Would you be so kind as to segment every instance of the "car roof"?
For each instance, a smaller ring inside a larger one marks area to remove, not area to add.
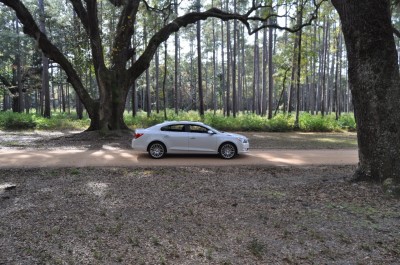
[[[164,121],[164,122],[157,125],[163,126],[175,124],[190,124],[201,125],[205,125],[204,123],[195,121]]]

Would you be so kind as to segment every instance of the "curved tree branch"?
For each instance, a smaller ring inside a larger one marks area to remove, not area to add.
[[[83,102],[88,102],[89,104],[85,105],[86,109],[90,113],[94,111],[94,105],[95,101],[93,100],[85,89],[79,76],[72,65],[64,55],[60,51],[55,45],[50,42],[46,35],[41,32],[38,26],[28,10],[20,0],[0,0],[0,2],[4,4],[14,10],[19,20],[23,25],[23,29],[24,33],[36,40],[38,46],[46,56],[59,64],[64,70],[68,77],[68,81],[71,83],[79,97],[81,98]]]
[[[173,7],[174,3],[171,3],[167,5],[162,8],[158,8],[150,6],[150,5],[146,0],[142,0],[142,1],[144,4],[147,10],[152,11],[159,13],[165,13],[166,11],[170,12],[168,11],[172,10],[172,5]]]
[[[252,3],[252,7],[244,14],[232,13],[216,8],[212,8],[203,12],[194,12],[188,13],[180,17],[178,17],[158,31],[150,40],[144,52],[132,66],[128,71],[131,78],[131,83],[143,73],[148,68],[155,53],[160,44],[168,39],[170,35],[176,32],[180,29],[201,20],[205,20],[209,18],[217,18],[226,21],[235,19],[241,22],[246,28],[250,35],[262,29],[272,27],[281,30],[285,30],[293,33],[299,31],[304,27],[311,24],[317,17],[319,9],[324,2],[328,0],[312,0],[314,6],[314,10],[309,16],[305,23],[295,25],[294,28],[280,26],[276,23],[267,23],[271,17],[280,17],[276,14],[267,12],[267,15],[263,17],[255,15],[251,15],[256,11],[265,7],[268,11],[274,8],[270,5],[257,4],[257,1],[253,0]],[[260,22],[261,26],[253,28],[251,22]]]

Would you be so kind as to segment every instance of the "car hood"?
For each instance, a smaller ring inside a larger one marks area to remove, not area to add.
[[[238,137],[247,139],[248,138],[244,136],[239,134],[232,133],[226,132],[222,132],[222,134],[226,136],[233,137],[237,138]]]

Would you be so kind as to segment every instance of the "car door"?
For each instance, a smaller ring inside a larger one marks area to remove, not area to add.
[[[172,153],[180,153],[187,152],[188,150],[188,133],[185,128],[185,124],[172,124],[174,125],[169,125],[161,128],[162,136],[162,141],[165,144],[167,148],[167,152]]]
[[[216,153],[218,148],[216,145],[216,137],[212,134],[208,133],[209,129],[200,125],[193,124],[189,124],[189,152],[204,153]]]

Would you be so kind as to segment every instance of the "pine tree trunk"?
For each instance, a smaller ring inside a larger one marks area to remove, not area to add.
[[[234,20],[233,33],[233,48],[232,55],[233,59],[232,66],[232,109],[233,117],[236,117],[237,109],[237,82],[236,78],[237,74],[237,52],[238,48],[237,41],[237,20]],[[236,13],[237,9],[237,4],[236,0],[234,0],[233,4],[234,6],[234,13]]]
[[[230,26],[230,22],[228,21],[226,22],[227,26],[227,61],[226,86],[226,114],[229,118],[230,115],[231,109],[230,93],[231,95],[231,67],[232,63],[231,56],[231,43]]]
[[[296,35],[296,39],[294,40],[293,57],[292,70],[291,74],[290,87],[288,93],[288,101],[287,112],[290,113],[293,111],[293,101],[295,89],[295,80],[297,69],[297,65],[298,41],[298,35],[299,33],[297,31]]]
[[[224,40],[224,22],[221,22],[221,68],[222,70],[220,78],[221,82],[220,81],[221,87],[221,99],[223,107],[223,111],[224,115],[226,114],[227,110],[227,108],[226,103],[227,103],[225,91],[226,91],[225,74],[225,56],[224,47],[225,49]],[[223,3],[221,0],[221,8],[223,8]]]
[[[201,20],[197,21],[197,26],[196,28],[197,32],[196,37],[197,35],[197,48],[198,62],[197,60],[198,66],[198,82],[199,102],[199,113],[202,118],[204,115],[204,100],[203,96],[202,71],[202,62],[201,53],[202,55],[201,48],[201,26],[200,21]],[[200,12],[200,0],[198,0],[197,3],[197,11]]]
[[[253,92],[252,99],[253,97],[252,104],[252,112],[258,114],[258,99],[257,95],[259,88],[259,55],[258,36],[258,30],[255,34],[254,43],[254,63],[253,68],[254,66],[253,81]]]
[[[176,32],[174,37],[175,47],[175,63],[174,82],[174,108],[175,114],[178,114],[179,106],[178,102],[179,102],[178,86],[179,82],[178,78],[179,68],[179,51],[180,45],[178,32]],[[177,17],[178,15],[178,1],[176,0],[174,2],[174,11],[176,15]]]
[[[18,97],[18,112],[22,113],[24,110],[23,84],[22,81],[22,71],[21,52],[21,48],[20,50],[21,45],[21,41],[19,35],[19,24],[18,19],[15,20],[16,24],[16,32],[18,36],[17,39],[17,52],[16,57],[17,77]]]
[[[43,116],[48,118],[51,116],[50,103],[50,98],[49,77],[48,71],[49,67],[49,61],[47,57],[43,54],[42,55],[42,64],[43,68],[42,73],[42,91],[44,98],[44,107]],[[38,2],[40,13],[40,29],[44,34],[46,31],[45,26],[45,22],[44,5],[43,0],[38,0]]]
[[[297,31],[297,40],[298,44],[297,55],[297,61],[296,66],[297,64],[296,81],[296,87],[297,94],[296,92],[297,97],[296,108],[296,116],[295,123],[294,125],[295,129],[299,129],[299,115],[301,102],[300,101],[300,90],[301,70],[301,59],[302,39],[302,30]],[[300,10],[298,14],[298,18],[299,24],[300,26],[302,24],[303,6],[300,6]]]
[[[273,77],[273,72],[274,74],[272,55],[273,57],[273,27],[269,28],[268,41],[268,119],[272,119],[273,105],[273,92],[274,88]],[[270,18],[270,22],[271,24],[271,20]]]
[[[216,38],[215,25],[215,21],[213,18],[212,23],[212,29],[213,49],[212,53],[213,69],[213,76],[212,95],[212,107],[214,115],[216,114],[217,106],[217,95],[216,91],[217,85],[217,72],[216,53],[217,49],[216,44]],[[212,1],[212,5],[214,8],[214,1]]]
[[[165,42],[164,45],[164,74],[162,87],[163,95],[163,105],[164,115],[164,119],[167,120],[167,107],[168,109],[167,102],[166,83],[168,72],[167,63],[168,53],[168,49],[167,42]]]

